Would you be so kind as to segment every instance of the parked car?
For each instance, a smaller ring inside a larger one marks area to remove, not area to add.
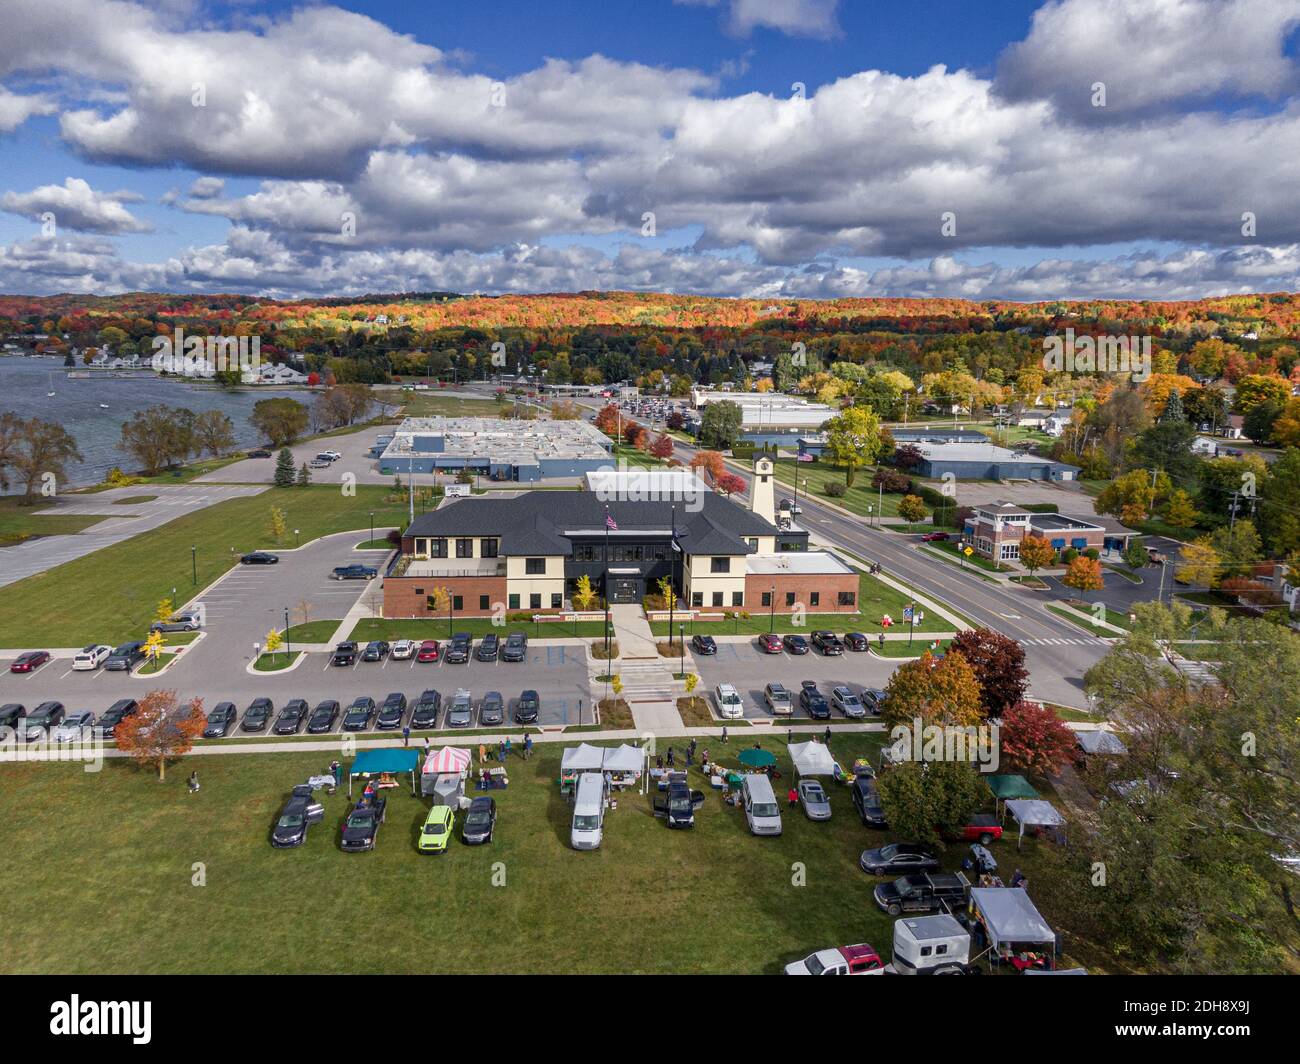
[[[979,813],[970,817],[966,825],[952,833],[953,837],[960,840],[976,842],[985,846],[1002,837],[1004,829],[993,814]]]
[[[965,906],[971,886],[965,876],[960,873],[935,873],[910,875],[877,885],[872,894],[878,906],[894,917],[906,912],[933,913],[947,908]]]
[[[443,653],[445,662],[451,664],[462,664],[469,662],[472,640],[470,633],[455,633]]]
[[[692,636],[691,645],[694,652],[704,656],[711,656],[717,654],[717,646],[716,642],[712,636],[701,634],[696,634]]]
[[[440,654],[440,645],[438,641],[432,639],[423,641],[420,646],[416,655],[416,660],[421,663],[438,662]]]
[[[479,714],[479,725],[484,726],[496,726],[504,723],[504,700],[500,692],[489,691],[484,697],[480,705]]]
[[[247,457],[250,458],[268,458],[272,456],[271,451],[264,449],[256,449],[248,452]]]
[[[388,655],[390,647],[389,642],[382,640],[374,640],[367,643],[360,657],[363,662],[374,662],[381,661]]]
[[[137,664],[145,658],[144,643],[140,641],[134,641],[123,644],[115,649],[104,661],[103,668],[109,671],[129,671]]]
[[[877,688],[864,688],[860,694],[865,708],[872,714],[879,715],[887,696],[887,692]]]
[[[920,539],[924,542],[939,542],[948,541],[951,537],[950,533],[941,531],[933,531],[922,535]]]
[[[417,848],[420,853],[445,853],[454,828],[454,814],[451,808],[445,805],[434,805],[428,814],[421,830]]]
[[[492,662],[497,660],[499,649],[499,640],[496,634],[489,633],[482,638],[475,653],[476,659],[481,662]]]
[[[338,450],[330,449],[319,453],[317,457],[323,458],[331,462],[341,460],[343,456]]]
[[[720,683],[715,687],[714,696],[718,712],[721,717],[728,719],[738,719],[744,716],[744,706],[743,701],[737,689],[730,683]]]
[[[856,652],[863,652],[869,650],[869,642],[866,635],[860,632],[848,632],[844,638],[844,644],[847,649]]]
[[[413,729],[431,729],[436,728],[438,715],[441,705],[441,697],[438,691],[429,689],[422,692],[413,709],[410,724]]]
[[[276,848],[289,848],[301,845],[305,840],[308,827],[312,824],[320,822],[324,817],[324,806],[314,800],[310,785],[303,784],[294,787],[290,798],[282,810],[272,831],[271,838],[271,845]]]
[[[377,569],[357,563],[344,566],[336,567],[332,570],[332,579],[345,580],[357,579],[368,580],[377,576]]]
[[[493,837],[497,813],[494,799],[488,796],[481,796],[473,798],[462,825],[462,839],[464,843],[471,845],[490,843]]]
[[[784,649],[792,655],[805,655],[809,653],[810,647],[807,637],[800,634],[791,634],[784,637]]]
[[[784,970],[786,975],[863,975],[884,969],[883,962],[872,946],[864,943],[818,951],[799,961],[786,965]]]
[[[446,727],[469,727],[472,722],[473,711],[472,700],[469,690],[459,689],[454,696],[447,713],[446,722]]]
[[[502,660],[509,663],[521,663],[526,661],[527,655],[527,637],[524,632],[513,631],[508,634],[501,651]]]
[[[263,551],[254,551],[241,556],[240,560],[241,564],[248,565],[263,565],[278,564],[280,559],[277,555]]]
[[[113,738],[118,724],[123,720],[137,712],[139,703],[133,699],[122,699],[114,702],[98,719],[95,726],[96,733],[103,739]],[[206,728],[204,734],[206,736]]]
[[[112,647],[101,644],[97,645],[93,644],[85,647],[74,656],[71,668],[76,671],[92,671],[102,665],[112,651]]]
[[[408,639],[402,639],[391,643],[390,656],[393,660],[407,660],[411,658],[415,652],[416,648],[416,642]]]
[[[381,730],[395,730],[402,726],[407,707],[407,700],[404,694],[395,692],[387,695],[379,711],[375,727]]]
[[[844,646],[840,639],[832,631],[820,630],[812,633],[812,642],[824,656],[835,656],[842,655],[844,651]]]
[[[30,651],[20,654],[11,664],[10,673],[28,673],[33,672],[52,658],[48,651]]]
[[[272,729],[274,734],[283,735],[296,734],[306,721],[309,713],[309,704],[305,699],[297,698],[288,701],[282,708]]]
[[[355,663],[357,656],[357,643],[350,641],[345,641],[336,645],[332,658],[332,665],[341,667],[351,666]]]
[[[882,847],[865,850],[860,857],[859,864],[863,871],[872,875],[899,875],[937,871],[940,866],[939,858],[927,848],[916,844],[892,843]]]
[[[80,711],[75,713],[67,715],[53,733],[53,738],[58,742],[71,742],[88,738],[92,735],[96,719],[95,714],[89,711]]]
[[[770,654],[779,654],[783,652],[784,646],[782,638],[779,634],[773,633],[763,633],[758,638],[758,644],[760,649],[764,652]]]
[[[815,686],[811,687],[806,685],[801,688],[800,695],[800,705],[808,714],[810,718],[817,720],[828,720],[832,717],[829,703]]]
[[[237,716],[237,711],[233,702],[223,701],[214,706],[207,714],[206,724],[202,734],[204,738],[224,738],[229,734],[235,723]]]
[[[330,732],[334,729],[340,710],[340,703],[336,700],[323,700],[316,705],[309,718],[306,731],[311,734],[321,734]]]
[[[831,819],[831,809],[828,797],[821,783],[814,779],[807,778],[799,780],[797,787],[798,796],[804,812],[808,819],[815,821],[823,821]]]
[[[341,847],[345,852],[360,852],[374,849],[379,827],[384,822],[386,814],[386,799],[380,794],[364,794],[349,813],[342,828]]]
[[[515,708],[515,722],[522,724],[535,723],[539,720],[540,703],[537,691],[532,689],[522,691]]]
[[[0,728],[17,729],[18,721],[26,716],[26,710],[24,705],[16,703],[0,704]]]
[[[197,631],[202,627],[201,616],[196,612],[183,612],[172,615],[167,621],[154,621],[148,630],[166,633]]]
[[[347,731],[362,731],[369,727],[376,712],[375,700],[368,696],[358,696],[348,708],[344,715],[342,730]]]
[[[241,730],[247,732],[260,732],[266,730],[274,710],[273,704],[269,698],[255,698],[246,709],[240,725]]]
[[[887,827],[887,822],[874,781],[868,775],[857,775],[854,780],[850,790],[852,802],[864,825],[882,829]]]
[[[314,469],[320,469],[329,468],[332,463],[330,459],[318,456],[307,463],[309,468]]]
[[[42,741],[52,734],[53,730],[64,720],[65,711],[62,703],[55,701],[47,701],[39,704],[23,718],[15,731],[28,742]]]
[[[770,682],[765,686],[764,699],[771,713],[780,716],[789,716],[793,714],[793,700],[789,691],[780,682]]]
[[[832,705],[848,718],[861,718],[867,715],[866,709],[860,697],[846,686],[840,685],[832,688],[831,699]]]

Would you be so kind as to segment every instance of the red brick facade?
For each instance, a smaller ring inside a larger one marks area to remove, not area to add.
[[[748,574],[745,579],[745,607],[751,614],[769,609],[762,597],[776,587],[775,613],[790,613],[800,606],[808,613],[856,613],[858,609],[859,576],[855,573],[818,575],[798,574]],[[853,601],[841,605],[839,598],[841,592],[851,594]],[[788,595],[795,596],[792,604],[788,602]]]
[[[479,617],[492,615],[494,608],[503,608],[507,602],[507,581],[505,575],[495,576],[440,577],[386,577],[383,584],[383,616],[387,618],[423,618],[432,616],[426,600],[436,586],[444,588],[454,597],[459,596],[461,601],[454,611],[456,616]],[[487,605],[485,609],[481,603],[485,596]],[[441,610],[437,616],[446,616]]]

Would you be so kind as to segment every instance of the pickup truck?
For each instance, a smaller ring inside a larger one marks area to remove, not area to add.
[[[905,876],[892,881],[878,884],[873,891],[873,896],[878,906],[892,916],[897,916],[904,912],[931,913],[943,911],[946,907],[965,905],[971,885],[964,875],[959,873],[936,873]]]
[[[357,564],[335,567],[332,571],[332,578],[337,580],[354,579],[369,580],[378,575],[375,568]]]
[[[350,666],[355,663],[358,651],[356,642],[347,641],[337,644],[333,653],[332,662],[333,666]]]
[[[852,945],[820,950],[803,959],[784,966],[784,972],[788,975],[860,975],[878,972],[884,965],[875,949],[867,943]]]
[[[993,814],[983,813],[971,816],[968,823],[964,827],[958,828],[950,833],[951,837],[958,840],[976,842],[986,847],[990,842],[1002,838],[1003,828],[997,821]]]
[[[386,799],[379,794],[363,795],[349,813],[342,830],[341,847],[345,852],[359,852],[374,849],[378,828],[385,821]]]

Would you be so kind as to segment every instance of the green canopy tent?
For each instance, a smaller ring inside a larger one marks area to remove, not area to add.
[[[418,796],[417,776],[421,763],[421,751],[417,749],[395,748],[378,749],[361,751],[357,754],[349,770],[349,799],[352,793],[352,780],[357,777],[364,777],[409,772],[411,777],[412,795]]]
[[[988,776],[987,784],[995,799],[995,813],[998,813],[998,805],[1012,799],[1039,799],[1039,794],[1033,786],[1021,775],[1006,774]]]
[[[739,762],[747,767],[758,768],[775,765],[777,759],[771,752],[756,748],[743,750],[738,757]]]

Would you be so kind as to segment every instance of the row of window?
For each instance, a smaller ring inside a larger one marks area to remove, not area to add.
[[[857,593],[850,591],[842,591],[837,594],[837,603],[841,608],[855,605]],[[711,593],[711,607],[721,607],[725,605],[725,592],[715,591]],[[730,605],[734,608],[744,607],[744,594],[740,591],[732,591]],[[691,596],[691,604],[693,608],[704,607],[704,592],[694,591]],[[820,592],[813,591],[808,594],[807,606],[815,608],[820,606]],[[785,605],[790,608],[797,604],[797,592],[789,591],[785,593]],[[761,601],[762,607],[771,608],[773,604],[772,592],[762,592]]]
[[[449,540],[445,538],[435,538],[423,542],[427,544],[429,558],[448,558]],[[454,540],[455,557],[459,559],[474,558],[474,539],[470,537],[461,537]],[[485,558],[498,558],[499,541],[497,538],[481,538],[479,542],[479,556]]]
[[[608,561],[616,562],[667,561],[671,555],[671,548],[666,542],[640,544],[621,542],[608,546]],[[589,543],[587,544],[575,544],[573,548],[573,560],[577,562],[602,562],[607,559],[604,543]]]
[[[539,593],[529,594],[529,602],[528,609],[538,610],[543,608],[543,595]],[[493,607],[490,595],[479,595],[478,600],[478,611],[490,611]],[[464,598],[460,595],[453,595],[451,599],[451,606],[452,612],[459,612],[464,610]],[[522,596],[518,594],[509,594],[507,608],[513,610],[520,609]],[[563,596],[559,593],[553,593],[549,596],[551,609],[561,609],[563,605]],[[424,588],[415,588],[415,595],[424,595]],[[434,608],[432,602],[428,600],[427,604],[430,611]]]

